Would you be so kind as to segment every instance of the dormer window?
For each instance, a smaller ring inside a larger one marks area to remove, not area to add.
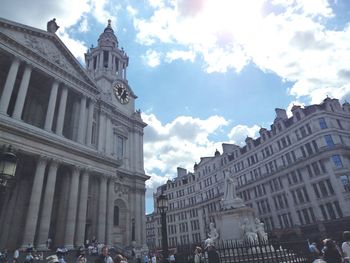
[[[295,115],[297,120],[300,120],[301,118],[301,116],[299,112],[296,112]]]

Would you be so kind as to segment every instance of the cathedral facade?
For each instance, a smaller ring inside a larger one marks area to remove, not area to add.
[[[87,240],[95,239],[101,243],[125,247],[130,245],[141,246],[146,242],[145,223],[145,182],[149,177],[144,173],[143,156],[143,130],[146,125],[142,120],[139,111],[135,111],[135,101],[136,97],[128,83],[126,75],[129,59],[124,50],[119,48],[118,41],[109,22],[107,26],[98,39],[98,45],[89,49],[85,55],[86,69],[81,65],[55,33],[58,28],[54,20],[50,21],[46,31],[0,18],[0,146],[13,148],[18,159],[14,186],[0,191],[0,248],[12,249],[32,245],[37,248],[45,248],[47,240],[51,240],[54,247],[64,246],[70,248],[80,246]]]

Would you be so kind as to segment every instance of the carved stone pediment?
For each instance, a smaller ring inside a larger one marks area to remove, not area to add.
[[[74,76],[82,81],[86,82],[89,78],[87,74],[85,74],[80,64],[79,63],[63,44],[56,35],[52,36],[51,35],[45,36],[46,32],[34,32],[31,30],[20,30],[20,28],[14,27],[3,27],[0,22],[0,32],[6,35],[18,43],[30,49],[34,52],[43,57],[60,68]]]

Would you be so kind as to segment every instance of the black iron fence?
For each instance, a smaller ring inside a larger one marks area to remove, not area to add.
[[[288,263],[307,263],[311,262],[311,256],[308,249],[308,243],[304,240],[299,240],[295,241],[282,242],[272,241],[260,241],[252,243],[250,242],[239,242],[235,241],[221,242],[217,242],[215,249],[205,248],[201,245],[196,244],[177,246],[177,262],[184,263],[194,263],[194,251],[197,246],[201,247],[203,249],[202,258],[202,262],[209,263],[213,263],[213,259],[216,258],[214,262],[227,263],[279,263],[283,262]],[[216,252],[216,255],[212,254]]]

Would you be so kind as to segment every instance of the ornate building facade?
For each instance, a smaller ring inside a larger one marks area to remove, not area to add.
[[[202,157],[199,163],[194,165],[194,172],[189,172],[179,169],[176,177],[158,188],[155,198],[162,193],[167,195],[169,202],[167,215],[168,241],[170,245],[196,243],[205,240],[209,231],[209,223],[217,221],[221,211],[225,180],[224,171],[228,170],[235,175],[237,195],[242,198],[246,205],[254,208],[256,216],[262,220],[269,235],[286,238],[300,236],[307,238],[324,236],[339,237],[343,231],[348,229],[350,224],[350,103],[340,104],[337,99],[327,98],[320,104],[301,107],[296,105],[292,109],[292,116],[288,117],[285,110],[276,108],[276,118],[270,129],[260,128],[260,137],[253,139],[248,137],[243,147],[231,144],[223,144],[223,153],[216,152],[213,157]],[[148,243],[159,247],[161,243],[159,216],[156,210],[153,215],[148,215],[149,233],[154,225],[156,236],[148,236]],[[226,229],[218,229],[219,233]]]
[[[144,173],[143,156],[143,130],[146,125],[142,120],[139,111],[135,111],[135,101],[136,97],[128,83],[126,72],[129,60],[124,50],[118,47],[118,40],[114,33],[109,21],[108,25],[99,37],[97,47],[89,49],[85,56],[86,70],[75,58],[55,33],[58,28],[54,20],[50,21],[46,31],[6,20],[0,18],[0,144],[14,147],[18,160],[14,187],[1,192],[0,203],[0,248],[12,249],[32,245],[38,248],[44,248],[47,240],[51,239],[54,246],[76,247],[93,238],[104,244],[126,246],[130,245],[143,246],[146,242],[145,197],[145,182],[149,177]]]

